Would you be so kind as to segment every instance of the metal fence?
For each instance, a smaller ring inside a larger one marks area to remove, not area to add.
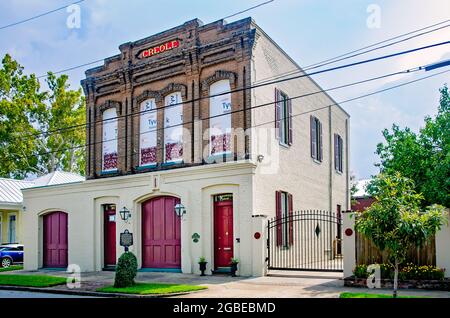
[[[332,271],[340,272],[343,271],[342,238],[342,220],[340,216],[327,211],[317,210],[306,210],[304,211],[297,211],[289,215],[277,218],[273,218],[268,221],[267,228],[267,257],[268,269],[278,270]]]

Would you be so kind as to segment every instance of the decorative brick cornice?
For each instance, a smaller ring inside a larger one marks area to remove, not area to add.
[[[139,95],[134,98],[133,107],[133,111],[134,111],[138,108],[139,104],[148,99],[153,98],[154,98],[156,103],[160,102],[162,100],[162,96],[161,93],[157,91],[152,91],[146,90],[141,94]]]
[[[98,107],[98,112],[95,112],[96,117],[101,115],[106,110],[111,108],[115,108],[118,116],[120,116],[122,112],[122,103],[117,101],[109,100],[102,104]]]
[[[180,91],[182,96],[183,100],[186,100],[187,96],[187,89],[186,85],[177,83],[171,83],[158,92],[162,98],[171,93]]]
[[[209,88],[213,83],[218,81],[221,80],[229,80],[230,82],[230,86],[232,89],[236,87],[235,86],[237,78],[237,74],[233,72],[221,70],[218,70],[211,76],[205,79],[201,82],[201,87],[202,93],[208,93]]]

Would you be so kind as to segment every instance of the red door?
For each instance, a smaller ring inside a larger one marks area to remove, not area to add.
[[[181,223],[180,218],[176,216],[174,209],[175,205],[181,201],[178,198],[166,196],[156,198],[152,199],[142,204],[142,240],[143,262],[142,268],[181,268]]]
[[[104,263],[105,267],[110,266],[114,266],[116,263],[116,213],[115,209],[109,209],[104,211]]]
[[[68,245],[67,222],[67,214],[63,212],[54,212],[43,216],[43,267],[59,268],[63,268],[67,267],[68,261]]]
[[[229,267],[231,259],[233,256],[233,205],[232,200],[225,201],[215,202],[214,207],[214,243],[215,269],[222,267]]]

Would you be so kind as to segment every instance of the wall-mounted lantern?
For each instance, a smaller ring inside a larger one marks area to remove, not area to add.
[[[174,208],[175,212],[178,217],[182,217],[185,213],[186,215],[186,210],[183,204],[179,203],[177,204],[176,204]]]
[[[131,213],[126,207],[122,207],[124,208],[119,212],[122,220],[125,221],[127,221],[130,217],[131,219]]]

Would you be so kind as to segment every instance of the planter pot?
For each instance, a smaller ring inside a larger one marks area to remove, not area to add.
[[[230,269],[231,275],[232,277],[236,277],[236,273],[238,265],[237,263],[232,263],[231,266],[231,271]]]
[[[201,272],[201,275],[199,276],[205,276],[205,274],[207,262],[199,262],[198,265],[199,263],[199,268]]]

